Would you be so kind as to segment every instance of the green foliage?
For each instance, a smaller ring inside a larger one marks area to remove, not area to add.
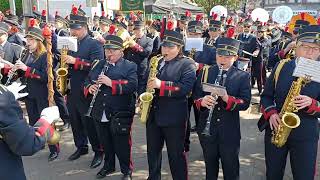
[[[10,9],[9,0],[0,0],[0,11],[4,12],[9,9]],[[15,0],[16,8],[16,13],[17,15],[21,15],[22,13],[22,0]]]
[[[229,10],[233,10],[239,8],[240,2],[240,0],[194,0],[195,3],[203,7],[206,14],[209,14],[211,9],[215,6],[217,5],[221,5],[225,7]]]

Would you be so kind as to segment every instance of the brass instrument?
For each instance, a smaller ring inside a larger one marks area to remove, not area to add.
[[[132,36],[128,39],[125,41],[124,40],[123,47],[125,49],[129,48],[131,43],[134,41],[135,41],[136,37],[134,34],[133,36]]]
[[[287,54],[285,58],[288,59],[294,59],[295,57],[295,53],[296,47],[295,47],[291,49]]]
[[[57,88],[59,92],[63,95],[65,95],[67,90],[67,80],[68,70],[68,66],[66,62],[66,56],[68,52],[68,48],[67,46],[63,46],[63,48],[61,50],[60,67],[56,72],[57,74]]]
[[[52,136],[50,140],[49,140],[46,142],[50,145],[55,145],[59,143],[61,137],[60,133],[58,133],[56,129],[55,129]]]
[[[310,77],[300,77],[295,81],[293,82],[284,103],[280,113],[279,115],[281,119],[281,121],[276,131],[273,132],[271,142],[276,146],[280,148],[281,147],[286,143],[287,139],[290,134],[291,130],[299,126],[300,124],[300,120],[299,116],[294,113],[298,111],[297,109],[293,103],[293,99],[300,94],[302,87],[306,85],[305,84],[310,82]]]
[[[154,96],[153,95],[155,91],[156,90],[147,87],[146,92],[145,92],[139,96],[140,103],[139,106],[140,107],[139,112],[140,119],[141,123],[146,124],[148,118],[149,112],[151,108],[152,101]],[[150,70],[148,80],[155,78],[158,72],[157,68],[158,66],[159,60],[163,58],[163,56],[159,55],[157,56],[155,56],[150,59]]]

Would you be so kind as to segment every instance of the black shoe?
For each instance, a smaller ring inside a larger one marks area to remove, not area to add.
[[[103,168],[97,173],[96,177],[97,179],[101,179],[107,176],[108,175],[109,175],[115,172],[115,169],[107,169]]]
[[[49,155],[48,160],[49,162],[54,160],[58,157],[59,153],[57,152],[51,152]]]
[[[101,162],[102,164],[103,158],[103,153],[101,152],[96,152],[90,166],[91,169],[95,168],[99,166],[100,166]]]
[[[59,131],[63,131],[70,128],[70,123],[65,123],[63,126],[59,127],[58,128]]]
[[[68,159],[68,160],[73,161],[71,160],[75,160],[79,158],[80,158],[80,156],[87,154],[88,154],[88,148],[86,147],[82,148],[80,148],[75,151]]]
[[[122,180],[132,180],[132,178],[131,174],[126,174],[128,175],[123,175]]]

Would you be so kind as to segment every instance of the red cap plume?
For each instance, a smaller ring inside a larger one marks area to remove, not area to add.
[[[233,38],[235,31],[235,29],[233,28],[229,28],[227,32],[227,37],[229,38]]]
[[[317,24],[320,25],[320,16],[317,20]]]
[[[233,19],[234,18],[230,17],[227,22],[228,25],[230,25]]]
[[[35,10],[37,9],[35,5],[34,5],[32,9],[33,11],[37,11]]]
[[[288,32],[289,28],[287,25],[284,30],[286,32]]]
[[[203,17],[203,15],[201,14],[197,14],[196,17],[196,21],[201,21]]]
[[[46,38],[51,38],[51,36],[52,34],[50,29],[46,24],[42,31],[42,35]]]
[[[216,20],[218,16],[218,14],[213,14],[213,20]]]
[[[262,25],[266,26],[268,24],[266,22]]]
[[[304,12],[303,12],[299,15],[301,15],[301,19],[304,20],[305,20],[306,13]]]
[[[105,17],[105,11],[102,11],[102,17]]]
[[[169,30],[173,30],[174,29],[174,25],[173,21],[168,21],[167,24],[167,29]]]
[[[188,9],[185,13],[186,18],[187,17],[191,17],[191,13]]]
[[[113,25],[110,25],[108,33],[111,35],[114,34],[115,30],[116,30],[116,26],[112,24]]]
[[[46,10],[42,10],[42,14],[40,15],[45,16],[46,16],[47,13]]]
[[[72,9],[72,13],[73,15],[77,15],[78,13],[78,8],[74,6]]]
[[[29,27],[35,27],[36,21],[34,18],[31,18],[29,21]]]

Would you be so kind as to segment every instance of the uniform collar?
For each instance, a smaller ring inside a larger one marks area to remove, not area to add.
[[[114,67],[117,66],[121,65],[123,62],[123,58],[121,57],[118,61],[114,63],[108,62],[109,64],[110,65]]]

